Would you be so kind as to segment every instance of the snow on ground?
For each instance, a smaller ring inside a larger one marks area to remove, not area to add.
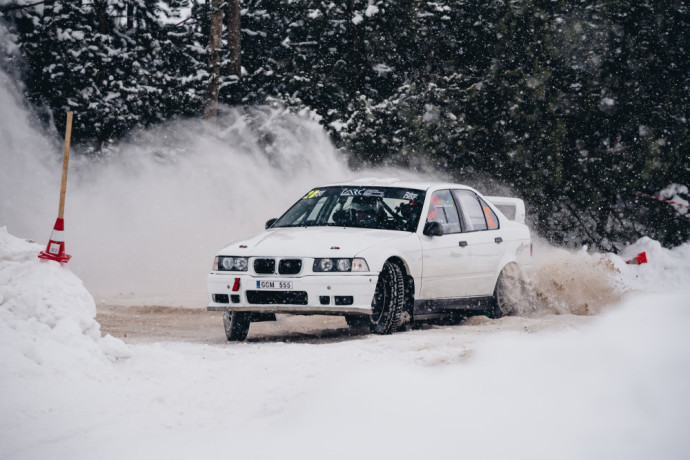
[[[646,249],[651,263],[641,266],[627,266],[619,256],[573,253],[567,273],[575,273],[591,261],[590,267],[601,266],[602,256],[612,264],[606,271],[625,285],[640,287],[617,305],[603,308],[598,316],[552,315],[534,318],[476,319],[459,326],[410,331],[388,336],[356,336],[337,341],[309,343],[259,342],[213,346],[189,343],[124,344],[114,338],[100,338],[92,297],[67,266],[35,259],[41,246],[23,241],[0,229],[0,396],[0,458],[128,459],[209,457],[280,458],[567,458],[689,458],[690,440],[684,435],[690,418],[690,301],[690,244],[668,250],[645,238],[625,251],[631,255]],[[544,264],[565,265],[566,254],[558,251]]]

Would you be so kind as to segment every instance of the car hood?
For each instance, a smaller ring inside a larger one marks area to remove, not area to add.
[[[246,239],[237,240],[221,250],[218,255],[256,257],[353,257],[363,250],[378,244],[409,236],[409,232],[386,230],[355,228],[329,227],[297,227],[271,229]]]

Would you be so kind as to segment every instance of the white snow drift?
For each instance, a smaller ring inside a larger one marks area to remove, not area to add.
[[[37,256],[42,247],[25,241],[8,234],[5,227],[0,227],[0,342],[3,369],[20,372],[36,370],[55,372],[63,372],[82,361],[90,362],[94,357],[101,360],[129,356],[125,346],[121,341],[108,336],[101,338],[100,325],[95,321],[96,307],[93,299],[80,280],[68,269],[57,263],[40,261]]]

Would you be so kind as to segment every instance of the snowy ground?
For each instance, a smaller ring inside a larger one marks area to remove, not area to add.
[[[642,240],[627,252],[648,251],[649,265],[627,267],[619,257],[608,255],[610,277],[623,287],[636,286],[641,292],[629,292],[617,306],[600,305],[598,316],[540,315],[531,318],[471,319],[461,326],[432,327],[386,336],[331,334],[328,339],[290,343],[276,334],[270,339],[237,344],[173,342],[127,344],[100,333],[93,299],[70,269],[35,258],[42,247],[11,236],[0,229],[0,411],[0,458],[195,458],[228,457],[263,458],[520,458],[689,458],[690,440],[685,436],[690,418],[690,301],[690,244],[668,251],[649,240]],[[543,267],[554,261],[574,275],[601,266],[601,256],[553,250],[539,262]],[[212,337],[223,333],[220,324],[208,336]],[[290,317],[284,326],[301,319]]]

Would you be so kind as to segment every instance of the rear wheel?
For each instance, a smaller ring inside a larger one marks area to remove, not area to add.
[[[512,263],[504,267],[499,276],[494,291],[494,305],[491,317],[498,318],[505,316],[514,315],[519,313],[521,303],[525,303],[525,280],[521,270],[517,264]]]
[[[225,311],[223,314],[223,319],[226,336],[228,341],[242,341],[246,339],[249,329],[251,321],[250,319],[251,313],[249,312],[233,312]]]
[[[370,320],[370,332],[377,334],[390,334],[399,328],[402,323],[402,314],[405,303],[405,295],[404,276],[400,267],[395,264],[390,262],[386,262],[380,274],[375,290],[374,298],[372,302],[372,314]]]

